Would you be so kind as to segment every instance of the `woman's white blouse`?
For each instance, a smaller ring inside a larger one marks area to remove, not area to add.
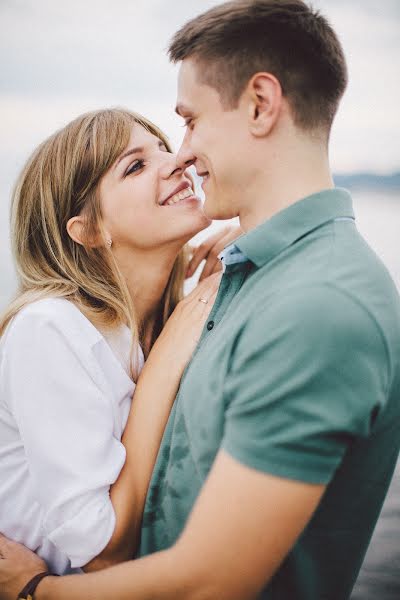
[[[83,566],[103,550],[111,538],[115,525],[115,515],[109,496],[110,485],[117,479],[125,460],[125,450],[120,440],[126,423],[135,386],[125,370],[129,361],[130,335],[125,326],[107,340],[72,303],[64,299],[44,299],[28,305],[15,316],[0,341],[0,532],[24,544],[42,556],[54,572],[62,574]],[[140,367],[144,364],[140,349]]]

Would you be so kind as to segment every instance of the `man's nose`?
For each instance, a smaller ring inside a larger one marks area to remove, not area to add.
[[[185,136],[181,146],[177,152],[176,161],[177,166],[184,170],[186,169],[195,163],[196,157],[191,149],[189,144],[187,140],[187,136]]]

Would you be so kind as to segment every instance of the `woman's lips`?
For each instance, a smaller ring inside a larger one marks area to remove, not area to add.
[[[197,197],[195,196],[193,191],[191,187],[186,187],[185,189],[179,192],[168,198],[167,199],[161,206],[171,206],[185,201],[186,200],[193,200],[193,199],[197,200]]]

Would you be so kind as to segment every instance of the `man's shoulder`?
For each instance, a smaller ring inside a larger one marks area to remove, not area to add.
[[[283,318],[299,327],[323,324],[325,331],[330,324],[352,332],[357,324],[380,330],[381,336],[391,338],[394,332],[400,338],[400,297],[395,285],[385,265],[354,227],[343,227],[344,235],[324,235],[303,244],[296,249],[296,245],[274,266],[261,269],[256,275],[251,290],[252,310],[248,313],[251,320],[256,320],[260,325],[265,321],[267,327],[281,327]],[[320,246],[324,250],[314,250]]]
[[[305,329],[314,326],[324,326],[324,330],[331,325],[347,328],[350,323],[356,324],[358,317],[365,321],[373,323],[372,312],[367,298],[357,294],[352,290],[328,281],[304,281],[299,284],[276,289],[258,297],[252,306],[252,310],[248,312],[247,326],[253,322],[261,325],[265,323],[271,328],[296,328]]]
[[[242,317],[240,331],[233,347],[233,360],[240,362],[251,354],[257,363],[262,362],[264,356],[275,357],[278,362],[290,358],[303,362],[317,361],[324,368],[341,364],[345,357],[353,362],[354,369],[368,357],[372,368],[386,372],[390,363],[399,362],[396,353],[399,349],[400,329],[400,312],[389,302],[388,315],[369,301],[366,295],[357,293],[351,286],[347,289],[332,282],[322,281],[292,286],[283,292],[279,289],[263,298],[259,297]],[[397,336],[392,335],[397,330]]]

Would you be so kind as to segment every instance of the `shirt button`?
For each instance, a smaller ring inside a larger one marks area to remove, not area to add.
[[[212,320],[208,322],[207,325],[207,330],[210,331],[213,329],[214,325],[214,320],[213,322]]]

